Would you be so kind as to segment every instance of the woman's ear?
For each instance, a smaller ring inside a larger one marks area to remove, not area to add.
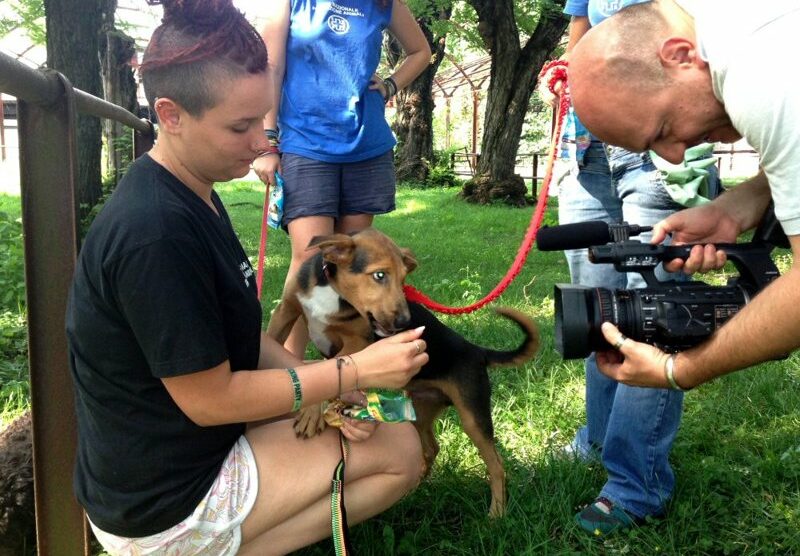
[[[180,127],[182,115],[183,111],[179,105],[169,98],[160,97],[155,99],[154,107],[158,120],[160,130],[169,133],[175,133]]]

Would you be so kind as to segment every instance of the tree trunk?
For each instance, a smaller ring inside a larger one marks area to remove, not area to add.
[[[102,72],[105,99],[126,109],[135,114],[137,107],[137,87],[131,65],[132,58],[136,55],[134,39],[115,28],[114,16],[117,0],[107,0],[106,21],[104,25],[104,32],[101,36]],[[112,120],[105,120],[103,124],[103,135],[106,147],[106,172],[115,184],[119,181],[133,157],[132,135],[131,130],[124,125]]]
[[[99,34],[102,28],[105,0],[44,0],[47,37],[47,66],[65,75],[74,87],[96,96],[103,97],[99,54]],[[101,124],[99,118],[92,116],[78,115],[77,122],[78,178],[76,197],[78,214],[86,214],[102,195],[100,163],[101,157]]]
[[[445,37],[435,37],[431,29],[431,23],[435,21],[446,21],[451,17],[452,7],[436,10],[431,2],[428,15],[418,18],[418,22],[428,42],[432,52],[432,58],[425,70],[416,80],[398,94],[396,98],[397,112],[393,128],[398,141],[395,155],[396,171],[398,181],[409,180],[423,183],[427,178],[433,158],[433,117],[434,103],[432,90],[434,77],[444,57],[445,47]],[[387,50],[389,62],[394,65],[392,58],[398,51],[395,40]]]
[[[560,12],[565,0],[556,0],[549,9],[544,5],[535,31],[524,45],[520,47],[519,32],[514,15],[514,2],[510,0],[468,0],[478,14],[478,30],[491,56],[491,76],[487,96],[483,135],[475,180],[466,183],[462,194],[468,201],[486,203],[499,199],[516,206],[526,204],[527,189],[522,178],[514,173],[515,162],[525,116],[531,95],[535,88],[538,73],[557,45],[567,26],[569,20]]]

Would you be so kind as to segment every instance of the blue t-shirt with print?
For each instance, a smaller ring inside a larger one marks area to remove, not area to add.
[[[391,1],[385,8],[381,2],[352,0],[292,0],[279,119],[282,151],[332,163],[356,162],[380,155],[390,150],[396,142],[384,115],[384,102],[380,91],[369,89],[370,79],[377,69],[380,60],[383,31],[391,21]]]
[[[621,9],[631,5],[642,3],[651,0],[567,0],[563,13],[573,16],[588,16],[590,24],[594,26]]]
[[[563,13],[571,16],[584,17],[588,16],[590,24],[594,26],[623,8],[628,6],[645,2],[651,0],[567,0]],[[568,114],[562,139],[561,152],[561,157],[567,159],[575,159],[579,162],[583,160],[583,155],[592,140],[597,140],[585,128],[571,108]]]

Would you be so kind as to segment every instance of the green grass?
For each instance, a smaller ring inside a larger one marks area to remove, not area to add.
[[[486,518],[490,496],[482,462],[451,411],[437,426],[442,448],[431,476],[418,489],[384,514],[351,530],[358,554],[379,555],[389,554],[508,555],[539,554],[787,554],[800,552],[800,360],[797,356],[720,379],[687,395],[683,422],[671,458],[679,480],[667,519],[607,540],[591,538],[573,526],[572,516],[581,505],[593,499],[606,480],[602,466],[586,466],[557,458],[559,448],[569,442],[584,419],[582,363],[562,361],[552,346],[552,284],[570,281],[563,254],[532,251],[522,272],[497,302],[532,314],[543,331],[543,346],[536,360],[522,368],[492,371],[494,415],[497,439],[508,470],[509,512],[504,519],[493,521]],[[460,306],[482,297],[498,283],[512,263],[533,210],[474,206],[458,200],[455,189],[399,190],[397,212],[376,218],[375,225],[416,254],[420,264],[408,281],[441,303]],[[511,325],[486,310],[462,316],[441,316],[442,320],[474,342],[498,348],[511,347],[520,339]],[[257,253],[261,189],[248,193],[246,184],[220,188],[247,251]],[[270,311],[279,296],[290,254],[285,233],[269,230],[264,309]],[[299,552],[304,555],[330,554],[331,544],[328,540]],[[787,254],[780,255],[785,268]]]
[[[544,253],[533,250],[523,270],[497,303],[530,313],[542,327],[543,345],[538,358],[522,368],[492,370],[494,420],[498,442],[508,471],[509,509],[507,517],[495,521],[487,518],[490,497],[484,466],[452,411],[436,427],[442,448],[431,475],[419,488],[387,512],[351,530],[356,552],[367,555],[689,554],[800,554],[800,359],[795,355],[717,380],[687,394],[683,422],[671,458],[677,474],[677,487],[666,519],[607,540],[591,538],[572,525],[574,511],[594,498],[606,479],[602,466],[579,464],[557,457],[559,448],[569,442],[584,419],[582,363],[562,360],[552,347],[552,284],[570,281],[566,263],[561,253]],[[532,208],[477,207],[458,200],[455,189],[400,189],[397,212],[376,218],[376,226],[416,253],[420,265],[408,281],[441,303],[463,305],[482,297],[498,283],[512,263],[532,213]],[[264,189],[254,184],[238,183],[218,187],[245,248],[255,264]],[[474,342],[497,348],[512,347],[521,339],[513,326],[487,309],[463,316],[441,316],[442,320]],[[266,319],[279,298],[289,260],[289,244],[284,232],[269,230],[263,301]],[[330,540],[297,552],[303,556],[332,554]]]

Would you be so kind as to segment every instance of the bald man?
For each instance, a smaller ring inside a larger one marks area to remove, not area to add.
[[[726,255],[714,248],[713,242],[731,242],[760,221],[770,201],[774,199],[776,215],[791,243],[794,264],[706,342],[671,357],[652,346],[626,339],[617,351],[598,353],[598,363],[603,373],[628,385],[689,389],[714,378],[790,352],[800,346],[800,160],[800,90],[795,61],[794,37],[800,30],[800,3],[795,0],[771,0],[766,2],[657,0],[626,8],[589,31],[571,52],[569,81],[575,110],[588,129],[603,140],[635,150],[651,149],[670,162],[680,162],[686,149],[703,141],[733,142],[743,136],[760,155],[762,172],[706,205],[681,211],[655,225],[653,242],[660,242],[670,233],[675,243],[700,243],[685,262],[673,261],[668,267],[689,273],[721,267]],[[602,331],[612,346],[620,339],[620,331],[606,322]]]
[[[646,517],[662,516],[675,488],[675,472],[670,461],[670,452],[681,422],[684,394],[675,390],[637,388],[618,383],[599,371],[594,352],[584,360],[585,384],[585,422],[579,427],[565,452],[580,461],[599,461],[606,472],[606,480],[593,499],[575,514],[574,519],[580,528],[593,535],[609,535],[647,522]],[[602,141],[587,133],[571,111],[565,125],[562,156],[570,161],[570,172],[559,185],[558,214],[560,224],[602,220],[609,223],[622,221],[651,226],[684,207],[672,194],[677,190],[669,185],[648,152],[636,153]],[[636,273],[619,273],[610,265],[591,264],[586,249],[565,250],[572,283],[614,290],[647,287],[644,278]],[[569,59],[572,51],[589,29],[628,6],[650,0],[568,0],[563,11],[571,16],[568,44],[563,57]],[[662,280],[686,278],[657,268],[657,277]],[[708,185],[716,185],[716,176],[712,176],[703,193],[709,194]],[[647,233],[640,239],[647,242],[652,234]]]

